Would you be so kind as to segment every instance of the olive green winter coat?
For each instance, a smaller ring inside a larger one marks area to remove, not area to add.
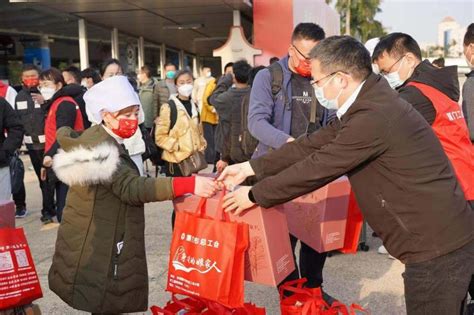
[[[173,195],[171,178],[150,178],[140,177],[135,165],[126,152],[105,130],[102,126],[98,125],[84,131],[81,135],[69,128],[58,129],[57,138],[63,150],[55,156],[53,166],[55,172],[59,179],[70,186],[61,224],[59,228],[55,252],[49,274],[49,288],[73,308],[95,313],[118,313],[146,311],[148,301],[148,278],[144,239],[144,203],[172,199]]]

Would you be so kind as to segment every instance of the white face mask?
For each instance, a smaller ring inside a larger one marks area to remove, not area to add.
[[[178,93],[183,96],[188,97],[192,94],[193,86],[192,84],[185,84],[178,87]]]
[[[87,80],[85,79],[81,81],[81,86],[85,87],[85,88],[89,89],[88,85],[87,84]]]
[[[404,56],[397,70],[395,71],[384,75],[389,84],[392,89],[395,89],[404,84],[404,82],[408,79],[402,80],[400,77],[399,71],[402,65],[405,61],[405,57]],[[411,72],[413,72],[411,70],[407,78],[408,78],[411,76]]]
[[[44,100],[48,100],[52,99],[52,98],[56,92],[57,91],[53,88],[49,87],[44,87],[40,89],[40,92],[44,99]]]
[[[208,78],[210,78],[212,76],[212,72],[208,71],[210,72],[207,72],[205,76]]]
[[[329,110],[336,110],[339,108],[338,105],[338,99],[342,93],[343,89],[341,89],[337,96],[333,99],[329,100],[324,95],[324,88],[329,82],[333,80],[336,75],[334,75],[331,79],[327,81],[324,85],[320,87],[316,85],[314,88],[316,98],[321,105],[322,106]]]

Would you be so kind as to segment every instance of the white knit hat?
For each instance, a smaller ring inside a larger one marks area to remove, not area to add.
[[[102,118],[101,111],[112,112],[116,112],[133,105],[139,105],[141,110],[141,105],[139,97],[125,76],[114,76],[103,81],[95,85],[84,94],[84,100],[86,104],[86,111],[89,117],[89,119],[92,123],[99,124],[102,122]]]

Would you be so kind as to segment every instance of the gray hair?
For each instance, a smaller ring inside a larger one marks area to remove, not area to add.
[[[311,59],[317,59],[320,63],[321,71],[327,73],[327,74],[339,71],[349,73],[355,80],[365,80],[372,72],[371,59],[370,54],[363,44],[352,37],[348,36],[331,36],[318,43],[311,51],[309,55]]]

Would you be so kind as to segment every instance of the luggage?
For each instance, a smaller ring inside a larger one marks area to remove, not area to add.
[[[0,200],[0,229],[5,228],[14,228],[15,226],[15,206],[13,201],[7,200]]]

